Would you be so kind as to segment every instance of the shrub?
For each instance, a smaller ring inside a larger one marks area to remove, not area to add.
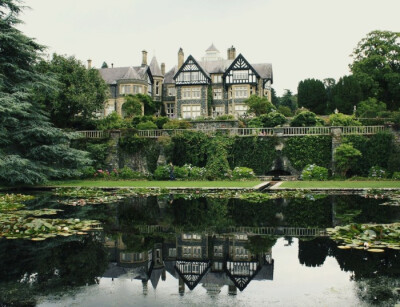
[[[263,127],[263,124],[260,118],[261,117],[255,117],[257,118],[253,118],[247,122],[247,127],[250,128],[259,128]]]
[[[84,179],[89,178],[93,178],[93,177],[96,172],[95,168],[91,166],[87,166],[89,167],[86,167],[80,170],[81,174],[81,176],[80,177]]]
[[[336,113],[338,114],[331,114],[329,117],[329,124],[332,126],[360,126],[361,124],[359,121],[355,120],[354,116],[347,115],[340,113]]]
[[[345,143],[337,147],[335,152],[334,154],[336,166],[337,170],[341,173],[342,176],[345,176],[348,170],[355,165],[358,160],[362,155],[361,153],[358,149],[354,148],[352,143],[345,144]]]
[[[206,168],[202,167],[192,166],[189,169],[189,178],[193,180],[205,180],[206,178]]]
[[[319,126],[323,126],[325,122],[314,113],[310,111],[303,111],[299,113],[293,118],[293,119],[290,124],[290,126],[295,127],[300,127]]]
[[[175,166],[174,169],[174,174],[175,178],[180,179],[187,179],[189,174],[189,170],[186,167],[182,166],[184,167]]]
[[[191,128],[191,124],[187,121],[183,120],[170,120],[170,121],[166,123],[163,125],[163,129],[187,129]]]
[[[282,105],[278,107],[278,112],[282,114],[286,117],[289,117],[293,115],[292,111],[288,106],[284,106]]]
[[[232,172],[232,178],[236,180],[239,179],[254,179],[255,177],[254,171],[250,168],[244,167],[235,167]]]
[[[97,121],[96,125],[98,130],[106,130],[117,129],[128,128],[132,128],[132,125],[130,120],[125,120],[120,117],[116,112],[113,112],[104,118]]]
[[[396,180],[400,180],[400,172],[394,172],[392,176],[392,179]]]
[[[328,178],[328,170],[327,168],[318,166],[314,164],[311,164],[306,166],[303,170],[301,174],[301,179],[304,180],[317,180],[321,181],[329,179]]]
[[[274,127],[282,125],[286,123],[286,119],[284,115],[280,113],[275,111],[276,112],[271,112],[267,114],[264,114],[259,117],[262,123],[262,127]]]
[[[171,120],[168,117],[164,116],[159,116],[161,117],[157,117],[154,119],[154,123],[157,125],[158,129],[162,129],[165,124]]]
[[[235,119],[234,115],[226,114],[225,115],[221,115],[216,117],[216,120],[235,120]]]
[[[134,171],[128,167],[124,167],[118,171],[118,177],[122,179],[142,179],[146,178],[146,175],[136,171]]]
[[[387,176],[387,171],[379,166],[374,166],[370,168],[368,175],[369,178],[380,179],[386,178]]]
[[[154,122],[150,121],[145,121],[147,122],[142,122],[138,124],[137,124],[136,128],[139,130],[149,130],[158,129],[157,125]]]
[[[163,166],[158,166],[154,172],[154,174],[153,175],[156,180],[166,180],[170,179],[170,167],[167,165],[161,165]]]

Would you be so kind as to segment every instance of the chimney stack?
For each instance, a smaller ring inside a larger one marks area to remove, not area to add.
[[[228,58],[228,60],[234,60],[236,57],[236,50],[234,46],[233,46],[229,48],[228,48],[227,52]]]
[[[147,64],[147,52],[148,51],[144,50],[142,52],[142,66],[146,66]]]
[[[88,59],[87,62],[88,63],[87,68],[90,69],[92,68],[92,60],[90,59]]]
[[[164,77],[165,73],[165,63],[161,63],[161,73]]]
[[[111,68],[113,68],[114,64],[115,63],[111,63]]]
[[[178,70],[180,69],[184,62],[184,55],[183,50],[181,47],[178,52]]]

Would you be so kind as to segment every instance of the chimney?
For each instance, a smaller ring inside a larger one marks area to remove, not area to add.
[[[90,59],[88,59],[87,62],[88,63],[87,68],[90,69],[92,68],[92,60]]]
[[[234,60],[236,57],[236,50],[234,46],[233,46],[229,48],[228,49],[227,53],[228,57],[228,60]]]
[[[115,63],[111,63],[111,68],[113,68],[114,64]]]
[[[183,64],[184,60],[184,54],[182,48],[180,48],[178,52],[178,70],[180,69]]]
[[[148,51],[144,50],[142,52],[142,65],[141,65],[142,67],[147,65],[147,52]]]
[[[161,63],[161,73],[164,77],[165,73],[165,63]]]

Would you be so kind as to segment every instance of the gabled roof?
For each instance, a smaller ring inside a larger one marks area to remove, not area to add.
[[[189,61],[193,61],[193,62],[205,76],[209,79],[210,79],[210,77],[209,73],[205,71],[203,67],[196,61],[192,55],[189,55],[185,62],[182,65],[178,71],[174,76],[173,79],[175,80],[176,78],[188,63]]]
[[[206,51],[206,52],[213,51],[219,52],[219,50],[215,47],[213,43],[212,44]]]
[[[273,80],[272,65],[273,64],[267,63],[262,63],[260,64],[251,64],[251,66],[255,69],[262,79],[270,79],[271,81]]]
[[[154,76],[163,76],[159,65],[157,61],[156,57],[153,57],[149,66],[152,74]]]
[[[236,58],[231,64],[225,72],[224,74],[224,78],[227,75],[230,70],[234,69],[235,66],[238,62],[238,64],[242,63],[247,66],[258,76],[256,77],[260,77],[260,75],[252,65],[246,60],[242,54],[239,54]]]
[[[177,66],[175,66],[172,68],[165,74],[164,79],[164,83],[167,84],[174,84],[175,82],[174,77],[177,72]]]
[[[134,68],[130,67],[129,67],[127,71],[121,79],[123,80],[132,79],[142,79],[139,75],[137,71]]]
[[[147,81],[148,66],[140,67],[133,67],[129,66],[125,67],[105,68],[99,69],[99,73],[107,84],[112,84],[120,80],[140,80]]]
[[[232,62],[232,60],[228,60],[220,59],[222,60],[208,61],[202,61],[198,62],[201,67],[210,74],[219,73],[224,73],[231,64]]]

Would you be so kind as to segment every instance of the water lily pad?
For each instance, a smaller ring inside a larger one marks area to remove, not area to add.
[[[367,251],[377,253],[381,253],[385,251],[386,250],[381,249],[373,248],[371,249],[367,249]]]
[[[42,241],[46,239],[47,238],[41,237],[34,237],[36,238],[31,238],[32,241]]]
[[[338,246],[339,249],[351,249],[351,247],[347,245],[343,246]]]

